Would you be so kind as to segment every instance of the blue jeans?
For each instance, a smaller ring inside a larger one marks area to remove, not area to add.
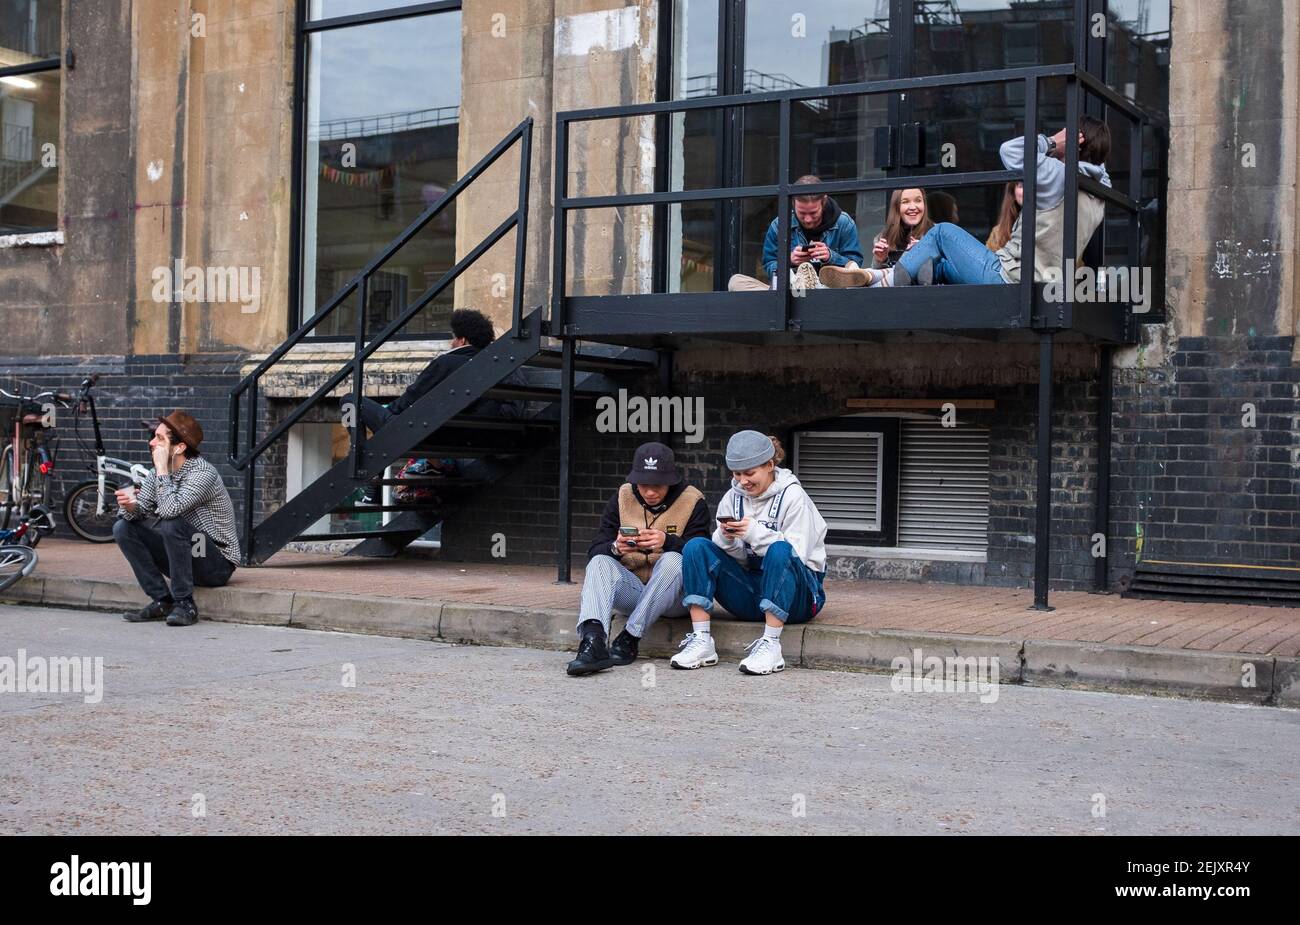
[[[789,542],[782,541],[772,544],[761,559],[761,570],[747,569],[709,539],[698,537],[686,543],[683,552],[683,606],[698,606],[711,613],[715,599],[740,620],[759,622],[767,612],[787,623],[802,623],[810,620],[824,607],[825,599],[821,573],[812,571],[798,558]]]
[[[938,223],[898,259],[898,264],[914,281],[926,261],[934,261],[934,280],[950,284],[1007,284],[1000,271],[1000,262],[996,254],[977,239],[953,223]]]

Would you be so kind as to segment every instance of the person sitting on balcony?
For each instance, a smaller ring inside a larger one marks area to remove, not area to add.
[[[996,251],[1003,247],[1012,237],[1013,230],[1017,225],[1022,208],[1023,196],[1023,181],[1012,181],[1007,183],[997,223],[991,231],[985,246],[991,251]]]
[[[934,225],[928,211],[927,200],[923,190],[916,188],[894,190],[891,196],[885,226],[873,242],[872,268],[881,270],[894,266],[901,255],[912,248]]]
[[[151,603],[123,615],[128,622],[165,620],[169,626],[193,626],[199,615],[192,596],[194,586],[215,587],[227,585],[241,557],[232,502],[218,471],[198,454],[204,431],[197,421],[183,410],[158,418],[149,444],[156,472],[137,488],[129,487],[115,492],[120,514],[113,526],[113,537]]]
[[[792,249],[787,262],[792,269],[791,286],[807,289],[819,287],[817,272],[823,266],[858,267],[863,261],[856,222],[832,198],[824,194],[794,196],[789,242]],[[773,219],[766,232],[763,253],[763,263],[767,281],[761,281],[742,274],[733,275],[728,284],[728,291],[770,290],[780,263],[777,253],[779,234],[778,218]],[[804,175],[794,182],[796,186],[820,183],[820,179],[814,175]]]
[[[627,480],[606,504],[596,536],[590,547],[578,619],[579,651],[567,668],[568,675],[584,675],[635,661],[640,640],[660,616],[680,617],[687,613],[682,603],[682,549],[689,540],[708,537],[711,523],[707,501],[698,489],[685,484],[676,466],[672,449],[655,441],[638,447]],[[629,615],[626,626],[610,647],[606,646],[613,612]]]
[[[927,196],[928,215],[932,223],[947,222],[954,224],[960,223],[957,199],[953,195],[942,191],[934,191]]]
[[[741,673],[766,675],[785,668],[780,639],[785,624],[811,621],[824,605],[825,539],[828,526],[792,471],[779,467],[785,454],[777,439],[749,429],[732,435],[726,448],[726,463],[734,479],[717,508],[718,525],[710,539],[692,539],[683,550],[683,603],[691,609],[692,630],[670,662],[674,668],[691,669],[717,664],[718,658],[711,632],[711,613],[715,600],[741,621],[765,622],[764,634],[747,647],[749,654],[740,664]]]
[[[1021,218],[1017,218],[1010,237],[997,251],[990,251],[960,227],[947,223],[937,224],[889,270],[823,268],[820,275],[825,286],[836,288],[860,286],[902,286],[925,281],[918,278],[927,262],[933,261],[935,278],[953,284],[991,284],[1019,282],[1021,267]],[[1037,176],[1035,280],[1042,280],[1056,268],[1061,268],[1064,244],[1065,132],[1064,128],[1053,137],[1039,136],[1037,147]],[[1080,119],[1078,172],[1110,187],[1110,180],[1104,165],[1111,143],[1108,126],[1100,120],[1086,115]],[[1076,260],[1080,259],[1089,240],[1104,217],[1104,201],[1082,191],[1078,195],[1077,246]],[[1018,170],[1023,167],[1023,137],[1018,136],[1001,145],[1001,159],[1008,170]]]

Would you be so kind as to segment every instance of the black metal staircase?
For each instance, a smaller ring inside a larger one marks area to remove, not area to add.
[[[524,315],[523,299],[532,121],[526,118],[499,143],[234,388],[230,397],[230,463],[245,475],[244,514],[241,539],[245,564],[260,564],[290,541],[363,540],[349,554],[380,557],[393,555],[437,524],[457,501],[508,472],[512,462],[540,446],[553,443],[567,424],[566,403],[607,394],[619,386],[613,376],[642,374],[655,368],[657,356],[653,351],[595,346],[583,353],[543,345],[543,311],[539,306]],[[350,380],[352,409],[362,407],[365,361],[512,229],[516,240],[512,330],[473,356],[431,390],[368,437],[357,414],[348,455],[259,522],[255,517],[256,464],[261,456],[310,412]],[[365,334],[369,280],[400,249],[518,141],[520,148],[518,208],[373,338]],[[354,355],[265,435],[259,437],[258,390],[261,377],[353,294],[358,299]],[[346,503],[358,490],[372,483],[393,484],[399,480],[379,478],[387,467],[406,457],[445,457],[489,460],[479,477],[434,476],[400,480],[405,485],[434,488],[438,502],[363,506]],[[382,528],[313,534],[309,529],[326,515],[357,512],[399,512]],[[483,399],[521,403],[527,409],[522,416],[485,416],[475,406]],[[567,402],[561,402],[566,375],[574,376]],[[244,426],[244,452],[240,452],[241,412]]]

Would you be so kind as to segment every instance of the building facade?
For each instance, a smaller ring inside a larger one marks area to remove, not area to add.
[[[1061,336],[1052,361],[1051,587],[1125,587],[1144,566],[1190,569],[1221,583],[1251,567],[1278,574],[1300,567],[1300,372],[1296,351],[1295,230],[1298,20],[1288,2],[833,0],[808,7],[772,0],[462,0],[185,0],[0,0],[0,87],[5,125],[0,180],[0,377],[9,384],[67,388],[96,371],[110,453],[145,458],[140,419],[180,406],[199,416],[237,502],[265,518],[350,453],[339,402],[313,404],[258,460],[254,479],[224,463],[231,440],[230,391],[426,210],[448,198],[444,209],[367,278],[363,329],[351,299],[331,310],[259,379],[258,434],[267,434],[354,355],[355,344],[383,332],[509,217],[518,204],[520,145],[513,146],[451,201],[449,190],[525,118],[533,120],[525,245],[520,265],[514,233],[499,238],[365,361],[364,394],[387,398],[444,348],[453,306],[478,307],[507,332],[516,305],[551,307],[562,262],[566,297],[595,297],[617,314],[622,296],[695,293],[723,312],[731,273],[758,274],[763,236],[778,207],[777,193],[589,208],[554,223],[558,179],[572,198],[770,186],[809,173],[827,182],[868,180],[874,188],[833,192],[868,246],[883,224],[892,177],[996,173],[1000,143],[1024,132],[1027,83],[1009,79],[836,95],[837,86],[1076,65],[1150,116],[1136,143],[1110,107],[1084,102],[1115,129],[1110,176],[1139,206],[1139,253],[1128,251],[1129,217],[1109,208],[1091,263],[1150,271],[1149,300],[1119,345]],[[628,394],[702,401],[704,430],[672,436],[689,476],[712,498],[726,487],[721,451],[730,432],[748,426],[781,436],[830,525],[834,575],[1026,586],[1034,575],[1040,347],[1033,339],[900,325],[869,337],[724,335],[638,340],[662,350],[659,370],[627,384]],[[575,406],[570,460],[541,440],[497,482],[465,494],[439,528],[444,558],[492,560],[495,536],[506,536],[509,562],[552,563],[561,539],[561,462],[571,464],[572,549],[580,550],[644,432],[608,432],[589,402]],[[771,101],[720,110],[701,108],[574,123],[558,149],[557,113],[741,94]],[[983,240],[996,218],[1006,181],[926,186],[951,195],[959,224]],[[1068,80],[1051,77],[1034,91],[1038,130],[1053,134],[1069,117]],[[313,522],[315,534],[364,530],[390,514],[349,511]],[[85,477],[86,453],[65,433],[55,474],[65,483]]]

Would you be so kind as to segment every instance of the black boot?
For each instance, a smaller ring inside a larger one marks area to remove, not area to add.
[[[640,639],[624,629],[616,638],[609,648],[609,654],[615,666],[622,666],[629,665],[637,659]]]
[[[174,607],[174,603],[170,597],[161,600],[153,601],[141,609],[122,614],[123,619],[129,622],[142,622],[162,620],[170,614]]]
[[[577,656],[567,665],[567,674],[574,676],[588,674],[611,668],[615,663],[608,652],[606,632],[598,620],[586,620],[579,626],[580,640]]]
[[[192,598],[177,600],[171,613],[166,620],[168,626],[188,626],[198,622],[198,611]]]

